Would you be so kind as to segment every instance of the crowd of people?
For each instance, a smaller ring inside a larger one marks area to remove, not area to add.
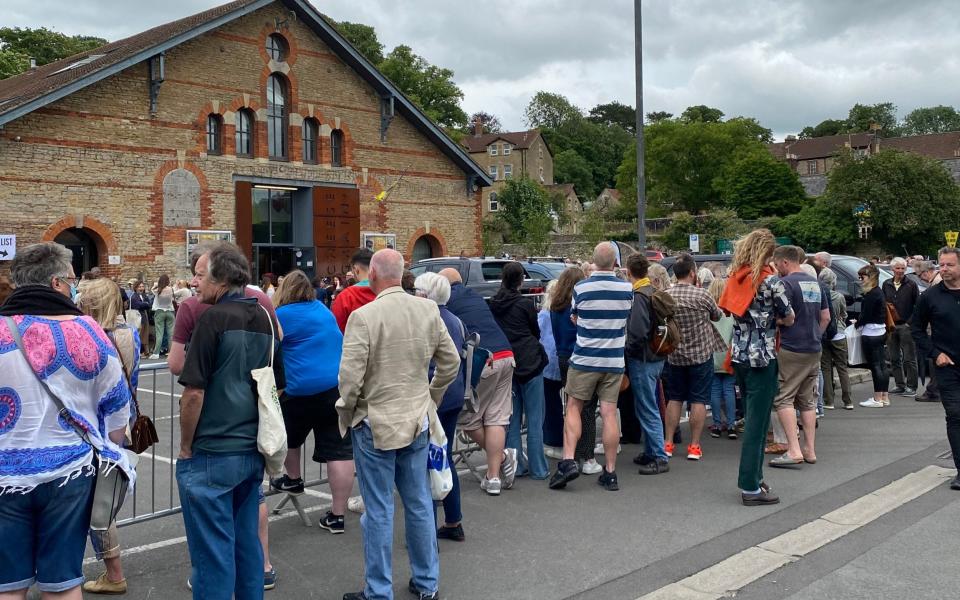
[[[180,449],[175,470],[192,568],[188,583],[197,599],[259,598],[278,581],[270,557],[259,433],[258,389],[250,373],[269,369],[279,396],[288,447],[283,472],[268,483],[284,494],[304,494],[301,451],[312,431],[314,461],[325,464],[333,502],[317,524],[334,535],[346,531],[346,511],[361,512],[365,585],[344,600],[392,599],[394,489],[403,503],[411,593],[422,600],[439,598],[438,540],[465,542],[467,535],[452,454],[459,429],[485,453],[482,492],[497,497],[523,476],[562,490],[582,475],[598,475],[596,483],[609,492],[619,490],[618,459],[622,442],[643,444],[633,461],[639,475],[664,475],[677,455],[704,461],[703,435],[740,441],[738,488],[744,506],[779,503],[764,476],[764,466],[793,469],[817,463],[816,429],[824,410],[854,408],[848,366],[869,366],[874,394],[859,406],[883,409],[895,395],[943,402],[950,445],[960,468],[960,257],[956,248],[941,249],[937,265],[914,260],[913,271],[931,286],[922,293],[906,274],[907,260],[890,260],[893,278],[880,286],[877,266],[867,265],[858,272],[864,292],[859,316],[851,326],[827,252],[809,257],[797,246],[777,246],[772,233],[760,228],[737,242],[731,265],[699,267],[692,255],[677,256],[672,273],[638,253],[621,264],[611,243],[598,244],[588,264],[570,265],[548,286],[540,304],[520,292],[526,274],[520,262],[504,265],[499,292],[487,300],[465,285],[456,268],[412,277],[396,250],[356,250],[347,281],[312,279],[298,270],[251,285],[251,265],[239,248],[228,243],[201,244],[191,253],[192,282],[160,276],[148,294],[145,281],[131,280],[125,289],[94,272],[77,282],[68,249],[51,242],[22,248],[12,265],[9,297],[0,300],[0,368],[14,377],[1,390],[0,452],[16,452],[21,459],[0,469],[0,513],[6,538],[0,593],[22,598],[34,582],[49,597],[80,598],[80,592],[125,593],[118,529],[89,529],[96,473],[120,468],[135,487],[136,472],[125,448],[138,413],[136,398],[139,360],[165,355],[180,384]],[[454,485],[440,502],[433,501],[428,470],[430,440],[441,433]],[[81,567],[87,537],[105,571],[85,583]],[[848,339],[862,346],[863,361],[850,365]],[[680,423],[687,412],[689,442],[680,453]],[[840,404],[835,402],[834,370],[840,386]],[[58,412],[55,396],[68,407]],[[349,497],[356,482],[361,496]]]

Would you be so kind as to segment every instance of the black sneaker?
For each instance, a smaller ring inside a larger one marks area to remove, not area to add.
[[[292,479],[287,475],[285,474],[277,478],[270,479],[270,487],[279,492],[284,492],[295,495],[299,495],[304,493],[304,482],[302,478]]]
[[[438,539],[446,539],[461,542],[465,541],[465,534],[461,524],[451,527],[442,526],[438,529],[437,534]]]
[[[425,593],[418,590],[414,584],[413,580],[411,578],[408,583],[408,591],[420,600],[439,600],[439,591],[432,593]]]
[[[928,392],[925,392],[924,394],[916,396],[915,400],[919,402],[937,402],[937,403],[941,402],[939,395],[932,395]]]
[[[897,394],[901,394],[905,391],[905,387],[901,386],[898,386],[893,389],[888,391],[890,392],[888,393]]]
[[[359,592],[353,592],[347,593],[343,595],[342,600],[368,600],[363,591]]]
[[[709,428],[709,433],[712,438],[720,438],[722,434],[722,431],[720,427],[712,424]]]
[[[640,466],[638,473],[642,475],[652,475],[666,473],[670,470],[668,460],[658,459],[660,460],[650,460]]]
[[[737,440],[738,438],[738,434],[736,428],[734,427],[735,428],[728,429],[727,432],[727,438],[731,440]]]
[[[550,489],[563,489],[571,481],[577,478],[580,473],[576,463],[573,459],[564,459],[558,462],[556,471],[550,479],[548,484]]]
[[[619,491],[618,479],[615,472],[608,472],[604,465],[603,471],[598,478],[598,484],[608,491]]]
[[[960,490],[960,475],[959,475],[953,479],[950,484],[951,491],[952,490]]]
[[[764,490],[761,486],[761,490],[759,493],[751,494],[741,492],[741,498],[743,505],[748,506],[771,505],[780,503],[779,497],[769,492],[769,490]]]
[[[334,515],[331,511],[327,511],[325,515],[318,521],[318,526],[329,531],[334,534],[343,534],[345,530],[345,523],[343,515]]]
[[[916,397],[917,395],[916,388],[906,387],[903,392],[902,391],[900,395],[901,395],[905,397]]]

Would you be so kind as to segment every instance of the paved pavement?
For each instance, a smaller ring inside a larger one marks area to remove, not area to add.
[[[618,461],[622,491],[608,493],[595,484],[595,476],[581,477],[563,491],[548,491],[546,483],[524,480],[498,498],[486,497],[469,474],[462,474],[466,543],[441,541],[441,592],[446,599],[637,599],[689,578],[733,556],[729,564],[746,563],[748,576],[736,596],[749,599],[878,598],[955,598],[955,558],[960,552],[960,493],[949,491],[942,476],[914,498],[903,495],[880,516],[819,547],[762,576],[762,565],[751,549],[839,509],[872,501],[877,490],[930,466],[953,467],[937,457],[947,449],[941,405],[895,397],[891,408],[829,411],[818,430],[818,463],[795,471],[768,469],[765,477],[784,501],[775,507],[742,507],[735,486],[740,442],[706,438],[703,462],[673,460],[669,474],[651,477],[637,476],[630,460],[639,448],[626,444]],[[336,599],[362,585],[362,564],[358,516],[348,512],[345,535],[335,536],[315,527],[305,528],[293,512],[283,512],[270,526],[271,557],[279,575],[278,587],[266,597]],[[190,568],[179,515],[120,529],[130,598],[190,598],[185,582]],[[156,504],[171,498],[167,463],[146,459],[140,470],[140,485],[157,484]],[[394,562],[397,598],[409,597],[405,589],[409,573],[402,535],[402,509],[398,504]],[[315,521],[329,503],[322,485],[302,500]],[[857,401],[870,396],[867,384],[855,386]],[[161,433],[162,438],[177,433],[173,421]],[[87,574],[94,577],[100,567],[88,563]],[[137,504],[151,502],[143,490]],[[691,598],[717,597],[691,591]]]

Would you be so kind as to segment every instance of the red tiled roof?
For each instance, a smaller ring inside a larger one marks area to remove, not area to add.
[[[516,149],[529,149],[531,145],[540,134],[538,129],[519,132],[495,133],[483,134],[479,136],[471,134],[463,138],[461,142],[467,149],[471,153],[486,152],[488,146],[498,140],[503,140],[509,143]]]
[[[874,135],[869,133],[846,134],[782,142],[782,155],[771,149],[776,157],[802,160],[830,157],[848,145],[852,148],[866,148],[874,141]]]
[[[781,160],[807,160],[832,156],[849,144],[853,148],[865,148],[875,141],[872,133],[856,133],[788,141],[768,144],[767,148],[773,156]],[[894,149],[911,152],[939,159],[960,158],[960,132],[951,132],[892,138],[879,138],[880,149]]]
[[[946,133],[932,134],[884,139],[880,140],[880,149],[894,149],[912,152],[934,158],[941,159],[951,159],[960,157],[960,132],[950,132]]]

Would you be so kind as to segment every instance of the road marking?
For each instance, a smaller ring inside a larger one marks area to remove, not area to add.
[[[695,574],[643,596],[639,600],[714,600],[729,597],[744,587],[783,566],[797,560],[827,544],[848,534],[930,491],[955,475],[956,470],[930,465],[857,499],[798,528],[749,548]]]
[[[164,416],[152,418],[154,422],[177,418],[181,415],[179,413],[169,416]]]
[[[161,455],[147,454],[146,453],[141,455],[141,458],[150,458],[168,464],[175,465],[177,461]]]
[[[138,387],[137,390],[141,392],[153,393],[167,396],[171,396],[175,398],[180,398],[181,394],[173,394],[157,390],[154,390],[150,388],[142,388]]]

